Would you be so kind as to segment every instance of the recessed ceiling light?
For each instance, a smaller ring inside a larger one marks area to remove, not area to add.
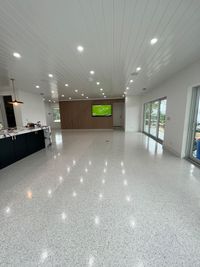
[[[17,58],[21,58],[21,55],[19,53],[15,52],[14,51],[13,56]]]
[[[100,88],[100,91],[103,91],[103,88]]]
[[[158,41],[158,39],[157,38],[153,38],[150,42],[151,45],[153,45],[157,43]]]
[[[86,99],[88,99],[88,96],[86,96]]]
[[[69,97],[69,101],[70,100],[73,98]]]
[[[96,74],[95,73],[95,71],[91,70],[90,73],[92,75]]]
[[[133,83],[133,80],[131,78],[130,83]]]
[[[124,96],[125,95],[128,93],[124,92]]]
[[[108,97],[104,95],[104,98]]]
[[[106,94],[104,93],[103,91],[102,95]]]
[[[131,88],[127,87],[126,86],[126,90],[129,90]]]
[[[53,89],[52,92],[51,90],[52,94],[54,93]]]
[[[48,74],[48,75],[51,79],[53,76],[53,74]]]
[[[124,93],[122,96],[123,97],[125,97]]]
[[[37,88],[40,88],[40,86],[38,85],[34,86]]]
[[[51,102],[51,100],[47,100],[50,102]]]
[[[78,93],[78,90],[76,88],[75,92]]]
[[[68,87],[69,86],[66,82],[65,86]]]
[[[82,93],[81,96],[84,96],[84,93]]]
[[[56,103],[56,101],[53,101],[53,103]]]
[[[61,97],[64,97],[64,94],[62,94]]]
[[[100,82],[96,82],[97,85],[100,85]]]
[[[80,45],[76,47],[78,48],[77,49],[80,53],[84,51],[84,47]]]
[[[137,67],[136,70],[137,72],[141,71],[141,67]]]

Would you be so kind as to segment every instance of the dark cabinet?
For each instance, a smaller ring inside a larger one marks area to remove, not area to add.
[[[6,138],[0,139],[0,169],[5,167],[15,162],[14,149],[13,142],[11,137]]]
[[[27,142],[26,134],[21,134],[23,135],[18,135],[13,138],[14,151],[15,161],[19,160],[27,156],[28,155]]]
[[[30,154],[34,153],[39,150],[45,147],[44,134],[44,132],[40,130],[41,131],[37,131],[33,132],[27,134],[27,144],[28,154]]]
[[[18,135],[11,137],[0,139],[0,169],[1,169],[25,157],[42,149],[45,148],[44,131],[42,130],[37,130],[39,131],[34,131],[29,133]]]

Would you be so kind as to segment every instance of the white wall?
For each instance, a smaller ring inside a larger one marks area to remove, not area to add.
[[[17,121],[17,126],[24,126],[28,123],[26,122],[31,122],[35,123],[40,120],[42,125],[47,125],[46,119],[45,108],[43,100],[41,96],[37,94],[34,94],[32,93],[19,90],[18,92],[18,96],[19,100],[23,101],[25,103],[16,107],[15,108],[15,113]],[[21,117],[21,122],[20,119],[20,115]]]
[[[167,115],[168,119],[166,122],[165,134],[164,147],[177,155],[181,157],[185,156],[186,141],[187,137],[188,123],[188,118],[190,107],[191,95],[192,87],[200,85],[200,61],[193,64],[188,67],[177,73],[172,77],[156,88],[145,94],[142,98],[142,106],[146,102],[162,97],[167,97]],[[142,121],[142,115],[141,118]]]
[[[141,96],[127,96],[125,102],[125,131],[137,132],[140,130],[141,114],[142,109],[141,108]]]

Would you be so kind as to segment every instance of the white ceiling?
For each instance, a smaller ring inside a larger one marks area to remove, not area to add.
[[[103,87],[106,97],[121,97],[131,78],[131,74],[140,65],[142,69],[139,74],[133,77],[134,81],[127,92],[129,94],[137,94],[142,92],[142,88],[151,89],[177,71],[196,60],[200,58],[200,0],[194,0],[7,0],[0,2],[0,90],[5,91],[8,87],[10,77],[15,77],[17,88],[27,91],[43,93],[48,100],[51,96],[51,90],[55,91],[54,97],[64,94],[66,98],[70,97],[75,98],[96,98],[103,97],[99,89]],[[150,40],[154,37],[158,37],[158,43],[153,46],[150,45]],[[81,55],[76,49],[77,45],[83,45],[85,49]],[[19,60],[12,56],[12,52],[18,52],[23,56]],[[93,81],[89,81],[90,75],[89,70],[94,70]],[[49,72],[53,74],[53,78],[48,77]],[[97,81],[101,82],[100,86],[95,85]],[[65,87],[65,83],[69,83],[69,87]],[[34,87],[40,85],[39,89]],[[81,93],[86,94],[81,97]],[[76,88],[79,92],[75,93]]]

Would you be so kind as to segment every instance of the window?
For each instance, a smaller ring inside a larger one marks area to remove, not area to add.
[[[194,88],[193,91],[192,98],[191,111],[190,115],[189,134],[188,142],[189,146],[189,158],[193,161],[199,164],[200,164],[200,88]]]
[[[164,140],[165,123],[166,115],[166,109],[167,99],[165,98],[161,98],[163,99],[158,99],[154,101],[149,102],[145,104],[144,105],[144,117],[143,128],[143,132],[157,140],[161,142]]]
[[[148,133],[149,131],[150,114],[150,103],[146,103],[148,104],[145,104],[144,109],[144,131]]]
[[[162,140],[164,140],[165,123],[166,117],[166,107],[167,101],[166,99],[162,99],[160,102],[160,112],[158,130],[158,138]]]
[[[53,110],[53,121],[56,122],[60,122],[60,112],[58,107],[54,107]]]

